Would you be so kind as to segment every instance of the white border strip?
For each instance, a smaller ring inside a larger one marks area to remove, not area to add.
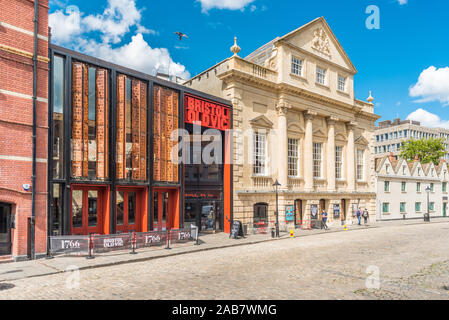
[[[5,22],[0,21],[0,26],[23,33],[32,36],[34,36],[34,32],[28,30],[12,25]],[[44,40],[48,42],[49,41],[48,37],[38,34],[38,38]]]
[[[0,155],[0,160],[6,160],[23,161],[32,162],[32,157],[10,156],[12,155]],[[46,163],[47,161],[47,159],[41,158],[36,158],[36,162]]]
[[[13,96],[21,98],[28,99],[32,100],[32,96],[30,95],[25,94],[11,91],[6,90],[2,89],[0,89],[0,94],[4,94]],[[37,101],[48,103],[48,99],[40,97],[37,97]]]

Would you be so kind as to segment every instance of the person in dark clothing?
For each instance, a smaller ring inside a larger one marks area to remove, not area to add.
[[[362,213],[361,212],[361,208],[358,208],[357,213],[358,225],[361,225],[361,217]]]
[[[327,212],[323,209],[321,215],[322,222],[321,227],[322,230],[324,228],[326,231],[328,228],[328,227],[326,223],[327,221],[327,216],[328,216]]]
[[[366,207],[363,213],[364,224],[366,225],[368,221],[369,216],[368,209],[367,211]]]

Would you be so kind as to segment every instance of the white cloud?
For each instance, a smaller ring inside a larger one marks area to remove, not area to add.
[[[255,1],[256,0],[196,0],[201,3],[202,8],[202,12],[208,12],[208,10],[215,8],[219,9],[238,10],[242,10],[249,4]]]
[[[400,5],[404,5],[408,3],[408,0],[398,0],[398,2]]]
[[[409,120],[413,120],[421,122],[421,125],[429,127],[440,128],[444,128],[449,129],[449,120],[443,120],[437,115],[429,112],[421,108],[419,108],[413,112],[408,115],[406,119]]]
[[[59,10],[49,15],[49,23],[52,29],[52,40],[58,44],[63,45],[90,55],[146,73],[154,74],[158,71],[173,74],[185,78],[189,78],[190,74],[183,65],[173,61],[168,50],[164,48],[153,48],[143,39],[143,34],[156,34],[155,30],[150,30],[141,25],[141,11],[135,6],[135,0],[108,0],[108,7],[100,14],[83,15],[76,6],[69,6],[65,11]],[[122,43],[123,37],[129,34],[133,29],[134,34],[129,43]],[[92,32],[96,32],[100,35],[101,41],[96,40],[90,36]]]
[[[58,10],[53,13],[49,15],[49,24],[51,27],[51,34],[52,40],[57,43],[62,44],[67,43],[71,41],[72,37],[79,35],[81,32],[81,23],[80,25],[81,15],[79,10],[71,10],[70,11],[68,7],[66,11],[67,15],[62,12],[62,10]]]
[[[89,15],[83,19],[83,23],[86,27],[86,31],[100,31],[103,35],[103,42],[109,42],[118,43],[124,35],[130,31],[130,27],[136,26],[139,33],[150,33],[151,31],[140,25],[141,15],[140,11],[136,7],[134,0],[108,0],[109,4],[102,14],[93,15]]]
[[[420,102],[439,101],[445,105],[449,105],[449,67],[441,68],[437,68],[432,66],[422,71],[419,77],[418,82],[409,89],[409,93],[411,97],[422,97],[420,99],[415,102]]]
[[[105,60],[150,74],[155,74],[157,71],[166,73],[170,67],[170,74],[175,74],[186,79],[190,77],[189,73],[183,65],[173,62],[167,49],[165,48],[151,48],[143,38],[142,33],[132,36],[131,42],[120,47],[116,48],[112,48],[110,44],[98,43],[93,40],[81,41],[80,46],[86,54],[93,55]]]

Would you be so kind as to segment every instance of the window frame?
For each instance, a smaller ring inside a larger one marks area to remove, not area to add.
[[[305,59],[302,59],[292,55],[291,60],[291,68],[290,70],[291,74],[296,75],[294,76],[305,77],[303,76],[304,72],[304,63]],[[295,70],[299,70],[299,73],[295,72]]]
[[[296,138],[288,138],[288,177],[297,178],[301,176],[300,167],[300,139]],[[293,170],[296,170],[296,174],[291,174],[295,171]],[[292,168],[293,165],[297,166],[295,167],[297,168]],[[295,143],[292,142],[295,141]]]
[[[253,176],[267,176],[267,145],[268,147],[267,138],[267,132],[262,130],[257,130],[257,129],[253,131],[253,137],[252,141],[253,145],[253,154],[252,156],[253,162],[252,166],[253,168],[252,172]],[[259,136],[265,138],[261,141],[257,142],[255,138]],[[264,170],[258,170],[255,168],[261,168]],[[262,150],[263,154],[258,152],[258,151]],[[261,149],[259,145],[263,147]],[[259,158],[262,157],[262,160]]]
[[[328,86],[327,75],[327,68],[323,68],[317,65],[316,68],[316,79],[315,79],[317,84],[324,86]],[[318,76],[323,76],[323,82],[322,84],[319,80],[320,77]],[[323,75],[321,72],[318,71],[323,71]]]

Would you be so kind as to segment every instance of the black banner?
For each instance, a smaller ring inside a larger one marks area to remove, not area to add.
[[[68,235],[66,236],[50,236],[50,250],[52,255],[60,254],[81,255],[88,255],[89,251],[89,235]]]

